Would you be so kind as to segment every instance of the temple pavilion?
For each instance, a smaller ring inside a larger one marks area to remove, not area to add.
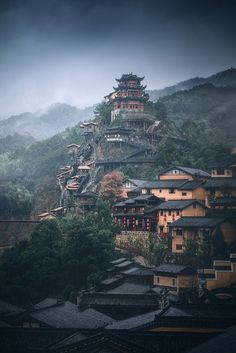
[[[139,77],[132,73],[127,74],[123,74],[120,78],[116,79],[117,83],[118,83],[117,87],[114,87],[114,91],[112,93],[105,97],[108,101],[112,102],[113,106],[113,111],[112,109],[111,117],[112,121],[123,112],[136,112],[136,113],[144,111],[145,103],[149,100],[149,95],[145,91],[146,86],[144,86],[140,83],[143,81],[144,77]]]

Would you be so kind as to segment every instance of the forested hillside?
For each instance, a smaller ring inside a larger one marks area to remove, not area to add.
[[[150,103],[146,106],[158,119],[166,120],[166,126],[170,126],[169,122],[176,125],[183,137],[183,143],[168,141],[158,148],[152,157],[156,159],[156,164],[148,170],[146,166],[140,168],[133,165],[124,167],[122,171],[129,177],[156,178],[158,173],[165,168],[174,165],[185,165],[207,170],[216,162],[223,161],[231,158],[230,153],[231,148],[235,146],[236,116],[236,86],[229,85],[224,87],[217,87],[212,84],[205,84],[159,98],[157,103]],[[0,197],[6,204],[12,206],[0,212],[0,218],[11,217],[25,217],[34,216],[55,206],[60,193],[56,180],[56,175],[60,167],[69,164],[69,159],[66,146],[72,143],[80,144],[82,138],[78,124],[72,128],[68,128],[63,132],[41,141],[35,142],[31,136],[23,137],[18,134],[0,139]],[[96,120],[104,130],[109,123],[110,109],[104,102],[96,110]],[[233,74],[230,80],[229,76],[224,82],[234,83],[235,70],[227,70]],[[11,209],[14,204],[16,209],[9,213],[7,209]],[[215,80],[220,77],[216,74]],[[22,213],[22,208],[27,211]],[[66,123],[64,118],[62,125]],[[54,125],[58,125],[54,119]]]
[[[171,86],[161,89],[157,90],[153,90],[147,91],[149,93],[151,101],[155,101],[159,99],[158,98],[165,96],[170,95],[176,92],[184,90],[188,90],[196,86],[202,85],[207,83],[212,84],[215,86],[223,87],[224,86],[236,86],[236,69],[234,68],[230,68],[230,69],[223,71],[219,72],[215,74],[205,78],[201,77],[197,77],[184,81],[180,82],[175,85]]]
[[[58,104],[60,103],[50,106],[46,111],[31,113],[24,113],[19,115],[13,116],[5,120],[0,121],[0,138],[6,137],[8,135],[13,135],[17,133],[28,136],[32,136],[37,139],[47,138],[52,136],[62,131],[68,127],[72,127],[80,121],[87,120],[93,115],[94,106],[83,109],[79,109],[73,106],[66,104]]]

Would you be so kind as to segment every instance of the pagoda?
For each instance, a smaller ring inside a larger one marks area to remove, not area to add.
[[[143,86],[141,83],[144,77],[139,77],[130,72],[129,74],[123,74],[120,79],[116,79],[118,84],[117,87],[113,87],[114,91],[109,95],[105,97],[113,104],[113,109],[111,115],[111,119],[112,121],[119,115],[124,112],[144,112],[145,103],[149,100],[149,95],[145,91],[146,86]]]

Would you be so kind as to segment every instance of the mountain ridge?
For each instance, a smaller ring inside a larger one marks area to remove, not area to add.
[[[166,88],[155,90],[157,89],[150,90],[146,90],[150,97],[150,100],[155,101],[159,99],[161,97],[172,94],[176,92],[184,90],[188,90],[196,86],[197,86],[209,83],[212,84],[217,87],[220,86],[236,86],[236,69],[232,67],[231,68],[221,71],[207,77],[199,77],[191,78],[187,80],[181,81],[173,85],[165,87]]]

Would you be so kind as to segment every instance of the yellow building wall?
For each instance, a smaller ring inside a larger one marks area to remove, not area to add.
[[[196,275],[191,275],[193,276],[187,275],[178,275],[177,278],[177,286],[179,289],[190,288],[194,288],[198,286],[198,276]]]
[[[226,271],[215,271],[216,279],[206,279],[206,288],[211,291],[211,290],[219,288],[225,288],[230,286],[235,283],[236,283],[236,264],[232,264],[232,272]]]
[[[199,187],[197,188],[194,190],[193,190],[192,194],[192,198],[195,199],[199,200],[204,201],[206,196],[206,192],[204,188],[203,187]]]
[[[200,187],[194,190],[181,190],[175,189],[174,191],[176,192],[170,192],[170,189],[159,188],[155,188],[150,190],[150,193],[155,195],[156,197],[163,198],[167,201],[170,200],[180,200],[195,199],[203,201],[205,200],[205,191],[203,187]],[[147,189],[142,189],[140,193],[145,194],[147,193]]]
[[[176,288],[177,286],[177,278],[175,277],[160,276],[154,275],[154,285],[158,285],[167,287],[171,287]],[[173,281],[175,281],[175,285],[173,285]],[[158,283],[158,279],[159,277],[159,281]]]
[[[198,204],[196,204],[196,208],[192,208],[194,207],[191,205],[178,213],[180,214],[178,216],[176,211],[171,211],[171,213],[169,216],[169,211],[163,211],[163,214],[162,217],[159,210],[158,230],[160,233],[160,227],[162,226],[164,227],[163,232],[168,232],[168,223],[172,223],[172,222],[177,220],[181,217],[186,216],[205,216],[206,212],[205,208],[201,206]],[[173,215],[175,216],[173,221]]]
[[[197,275],[177,275],[177,277],[173,277],[163,276],[154,275],[154,285],[159,285],[159,286],[176,288],[178,292],[181,289],[197,287],[198,285],[198,279]],[[159,282],[158,280],[159,278]]]

